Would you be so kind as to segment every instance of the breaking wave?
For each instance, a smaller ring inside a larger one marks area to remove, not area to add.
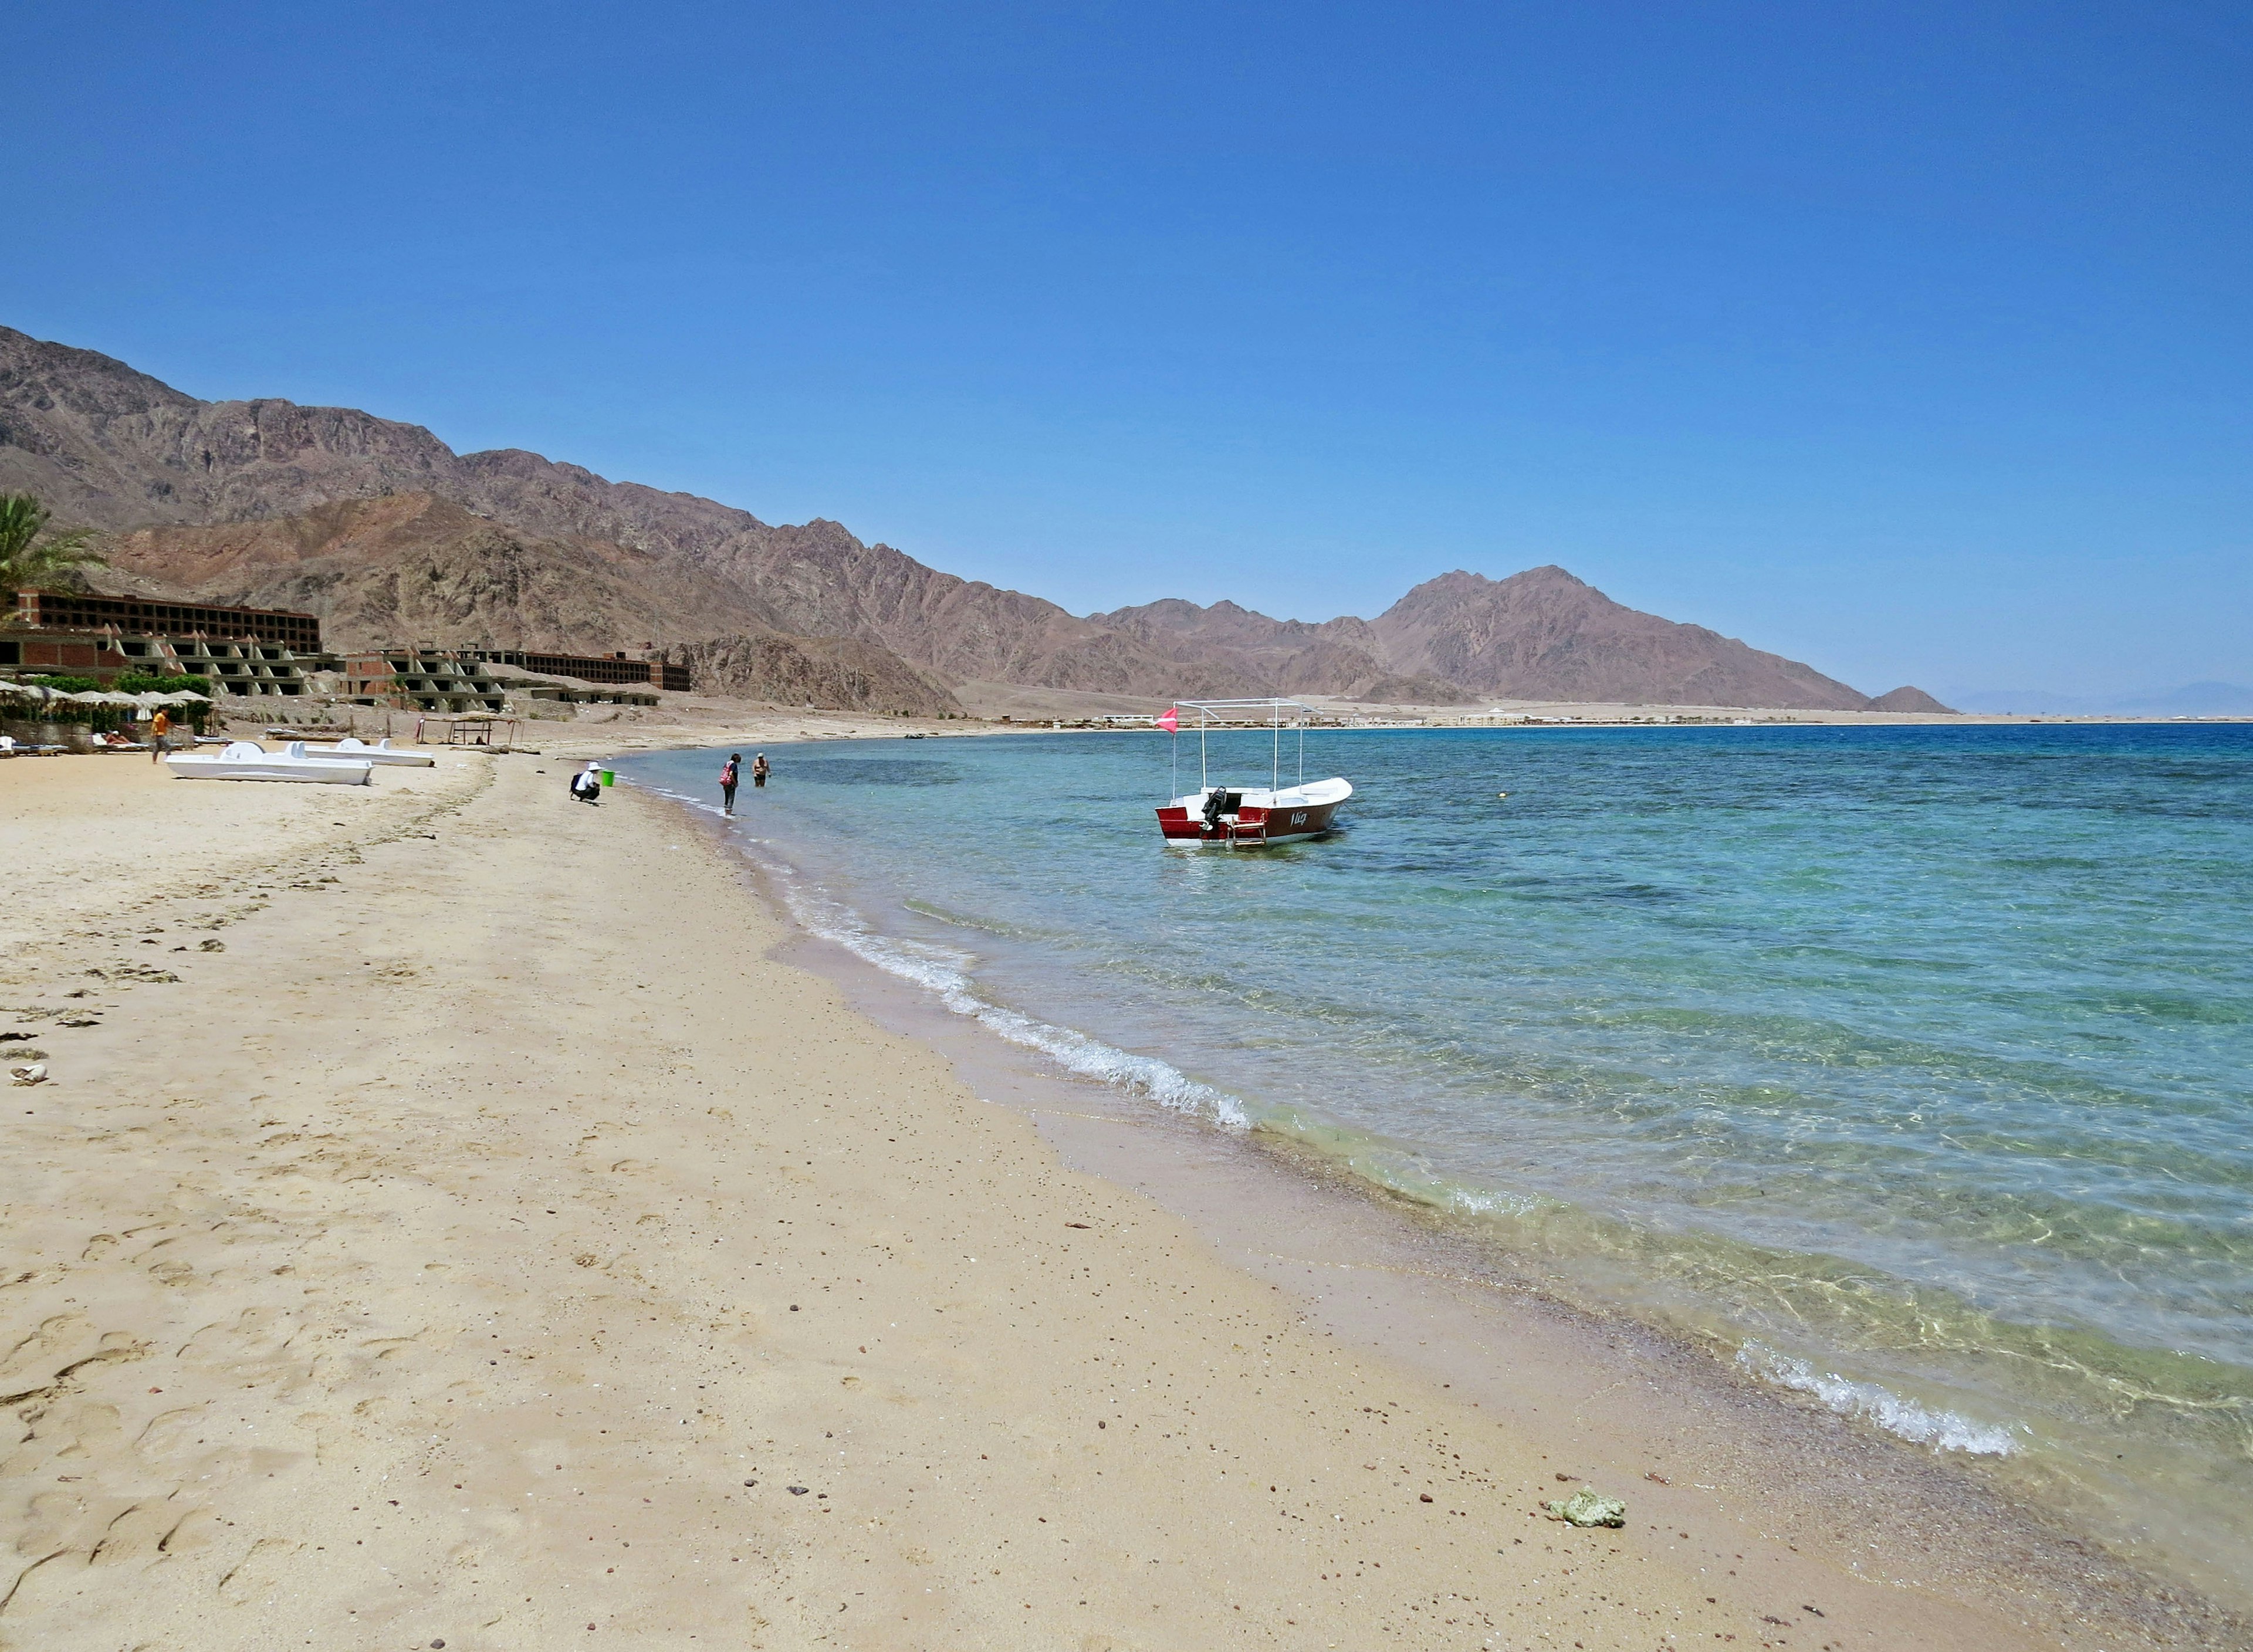
[[[1874,1384],[1855,1381],[1834,1373],[1821,1373],[1806,1360],[1787,1356],[1756,1342],[1740,1348],[1736,1363],[1747,1372],[1782,1387],[1810,1395],[1835,1413],[1864,1420],[1901,1439],[1940,1451],[1959,1452],[1974,1455],[2011,1455],[2022,1448],[2008,1426],[1977,1423],[1954,1412],[1931,1410]]]

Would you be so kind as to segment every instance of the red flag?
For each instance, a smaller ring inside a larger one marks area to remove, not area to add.
[[[1178,718],[1175,708],[1169,708],[1154,720],[1157,727],[1169,733],[1176,732],[1178,727]]]

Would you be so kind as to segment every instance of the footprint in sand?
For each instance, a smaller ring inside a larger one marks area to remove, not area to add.
[[[234,1605],[246,1605],[261,1599],[282,1585],[288,1573],[288,1563],[302,1545],[295,1542],[276,1537],[265,1537],[255,1541],[242,1560],[220,1578],[217,1589],[221,1598]]]

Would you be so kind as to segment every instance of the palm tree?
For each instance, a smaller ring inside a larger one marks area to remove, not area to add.
[[[92,532],[84,528],[47,534],[50,512],[31,493],[0,493],[0,600],[8,600],[9,609],[0,615],[0,628],[16,624],[12,596],[18,590],[36,589],[67,578],[83,567],[103,565],[105,561],[92,547]]]

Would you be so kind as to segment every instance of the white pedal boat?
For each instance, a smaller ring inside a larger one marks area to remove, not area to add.
[[[276,781],[341,784],[368,784],[373,766],[369,761],[306,756],[302,742],[292,742],[290,749],[282,754],[269,753],[253,741],[232,741],[219,754],[192,753],[166,756],[164,762],[176,777]]]
[[[287,749],[291,755],[306,755],[318,759],[347,758],[368,762],[378,765],[429,767],[435,766],[435,758],[427,753],[393,749],[387,736],[371,747],[354,737],[345,736],[331,745],[317,745],[305,750],[305,742],[294,742]]]

